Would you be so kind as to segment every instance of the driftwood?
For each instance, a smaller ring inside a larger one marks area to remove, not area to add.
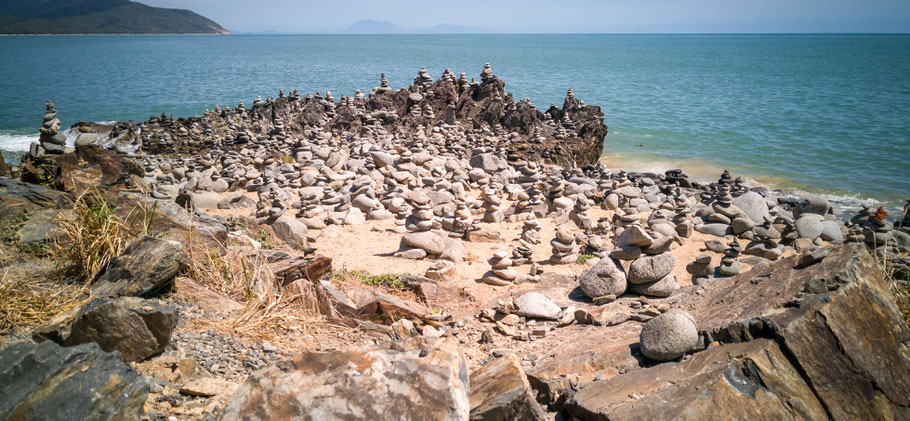
[[[282,260],[268,265],[276,277],[277,285],[282,288],[295,281],[302,279],[314,282],[327,278],[332,273],[332,259],[324,256],[317,256],[313,257],[298,257]]]

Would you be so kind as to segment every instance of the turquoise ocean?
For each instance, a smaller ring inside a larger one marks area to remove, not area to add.
[[[609,131],[603,155],[610,166],[641,170],[658,170],[679,167],[700,177],[715,178],[723,168],[774,187],[825,193],[843,198],[872,199],[894,206],[910,194],[910,35],[350,35],[237,35],[233,36],[66,36],[0,37],[0,148],[8,161],[15,160],[37,137],[46,99],[54,100],[65,128],[78,121],[141,120],[164,113],[190,117],[220,104],[251,103],[256,96],[277,96],[278,90],[331,91],[336,98],[379,85],[379,73],[385,72],[392,88],[407,87],[422,66],[438,78],[446,68],[475,78],[487,61],[517,99],[528,97],[541,109],[562,102],[569,87],[586,103],[603,106]]]

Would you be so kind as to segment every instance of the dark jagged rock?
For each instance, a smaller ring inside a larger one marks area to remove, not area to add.
[[[119,351],[124,361],[140,361],[163,351],[167,345],[177,322],[177,311],[175,307],[159,301],[146,300],[136,297],[121,297],[114,300],[94,299],[85,306],[71,328],[71,332],[63,343],[68,346],[90,343],[96,343],[105,351]]]
[[[68,195],[62,192],[50,189],[40,185],[12,180],[8,178],[0,177],[0,202],[13,201],[25,201],[43,207],[55,207],[67,204],[69,201]]]
[[[65,348],[51,342],[40,343],[21,342],[11,345],[0,353],[0,418],[6,419],[37,420],[125,420],[139,418],[149,390],[149,382],[121,361],[119,355],[102,351],[95,343]]]
[[[525,374],[515,354],[508,354],[489,363],[471,374],[470,379],[471,390],[470,394],[471,408],[470,419],[477,421],[534,420],[544,420],[548,418],[536,401]]]
[[[123,296],[149,296],[168,287],[178,273],[187,268],[189,258],[183,245],[175,241],[164,240],[148,236],[143,236],[136,240],[126,249],[122,255],[112,260],[106,271],[98,277],[92,287],[93,295],[114,297]]]

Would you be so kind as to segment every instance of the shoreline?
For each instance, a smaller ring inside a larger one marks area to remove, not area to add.
[[[748,185],[754,188],[766,188],[783,197],[798,197],[814,194],[826,197],[834,206],[838,213],[856,212],[865,204],[884,207],[890,212],[902,209],[903,200],[897,198],[889,200],[858,192],[806,185],[797,180],[738,171],[727,165],[707,159],[689,158],[675,158],[654,154],[645,157],[639,151],[635,157],[630,157],[629,151],[604,150],[598,161],[602,163],[609,169],[617,171],[651,173],[662,174],[669,169],[681,169],[692,181],[700,183],[711,183],[717,181],[724,170],[729,170],[734,177],[742,177]],[[28,149],[13,149],[0,144],[0,151],[9,152],[3,156],[8,164],[19,164],[15,161],[10,162],[9,157],[28,155]],[[67,140],[71,147],[77,134],[74,132]],[[31,135],[10,135],[11,136],[33,137],[36,142],[38,138],[38,133]]]

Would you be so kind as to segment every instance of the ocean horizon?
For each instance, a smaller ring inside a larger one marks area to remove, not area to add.
[[[757,34],[459,34],[447,35],[249,34],[212,37],[143,35],[117,36],[9,36],[0,38],[0,51],[5,52],[0,83],[0,151],[12,162],[36,139],[45,100],[54,100],[65,128],[79,121],[143,120],[165,112],[181,118],[200,114],[218,104],[233,106],[299,88],[301,93],[331,90],[336,98],[377,87],[383,71],[394,89],[407,87],[422,66],[436,79],[447,68],[476,78],[486,61],[507,83],[506,90],[519,98],[529,98],[542,110],[552,103],[561,104],[569,87],[589,105],[603,106],[609,131],[605,141],[604,158],[611,166],[640,170],[659,170],[677,167],[710,179],[723,169],[778,188],[810,191],[859,200],[870,199],[894,206],[910,193],[910,180],[902,174],[910,161],[910,48],[910,34]]]

